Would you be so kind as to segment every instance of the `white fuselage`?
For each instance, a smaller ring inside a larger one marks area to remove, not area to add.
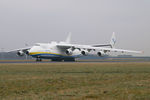
[[[50,43],[44,43],[40,44],[42,43],[37,44],[34,46],[29,50],[29,55],[36,58],[43,58],[47,59],[56,58],[76,58],[81,56],[81,54],[79,50],[77,49],[76,48],[73,52],[72,50],[72,54],[68,55],[67,53],[66,55],[66,50],[60,49],[56,46],[58,43],[54,42]]]

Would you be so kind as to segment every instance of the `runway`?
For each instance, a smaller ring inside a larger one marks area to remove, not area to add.
[[[123,62],[121,63],[126,62],[150,62],[149,60],[141,60],[133,59],[135,60],[131,59],[133,60],[126,59],[122,59],[120,60],[78,60],[74,62],[59,62],[49,61],[45,61],[37,62],[33,60],[0,60],[0,64],[18,64],[16,63],[20,64],[18,63],[22,64],[25,63],[23,64],[32,63],[36,63],[34,64],[43,63],[114,63],[112,62],[117,63],[117,62],[119,63]]]

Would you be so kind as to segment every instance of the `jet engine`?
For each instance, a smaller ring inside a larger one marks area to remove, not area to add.
[[[21,50],[17,52],[17,55],[20,56],[24,56],[24,52]]]
[[[73,51],[69,49],[68,50],[67,49],[65,53],[68,55],[72,55]]]
[[[97,52],[97,55],[101,57],[107,54],[103,53],[105,52],[99,51],[101,52]]]
[[[88,51],[84,50],[82,50],[81,53],[82,55],[87,56],[88,55]]]
[[[29,50],[26,50],[25,53],[27,55],[29,55]]]

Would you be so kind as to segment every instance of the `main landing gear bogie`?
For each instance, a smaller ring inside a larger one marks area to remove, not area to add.
[[[73,58],[67,58],[63,59],[51,59],[52,62],[75,62],[75,59]],[[36,57],[36,62],[41,62],[42,60],[42,59],[38,57],[37,59]]]
[[[36,58],[37,63],[38,62],[41,62],[43,60],[40,58]]]
[[[64,62],[75,62],[75,59],[73,58],[67,58],[69,59],[64,59]]]
[[[66,58],[68,59],[64,58],[66,59],[53,59],[50,61],[62,62],[62,61],[67,62],[75,62],[75,59],[73,58]]]
[[[64,59],[52,59],[50,60],[56,62],[60,62]]]

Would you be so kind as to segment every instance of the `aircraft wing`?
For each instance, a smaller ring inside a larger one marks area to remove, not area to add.
[[[21,51],[25,52],[31,48],[32,47],[27,47],[25,48],[21,48],[8,51],[6,52],[14,52]]]
[[[112,45],[110,44],[95,44],[90,46],[94,47],[112,47]]]
[[[98,49],[105,51],[116,52],[129,53],[142,53],[142,51],[138,51],[130,50],[119,49],[111,48],[102,48],[104,47]]]
[[[74,45],[68,44],[58,44],[57,47],[61,49],[68,49],[74,47]]]
[[[70,48],[82,50],[92,51],[90,50],[99,51],[104,51],[105,53],[108,52],[116,52],[129,53],[144,53],[141,51],[136,51],[130,50],[118,49],[112,48],[100,47],[96,46],[98,47],[94,47],[89,45],[83,45],[69,44],[60,44],[56,46],[59,47],[61,49],[68,49]]]

